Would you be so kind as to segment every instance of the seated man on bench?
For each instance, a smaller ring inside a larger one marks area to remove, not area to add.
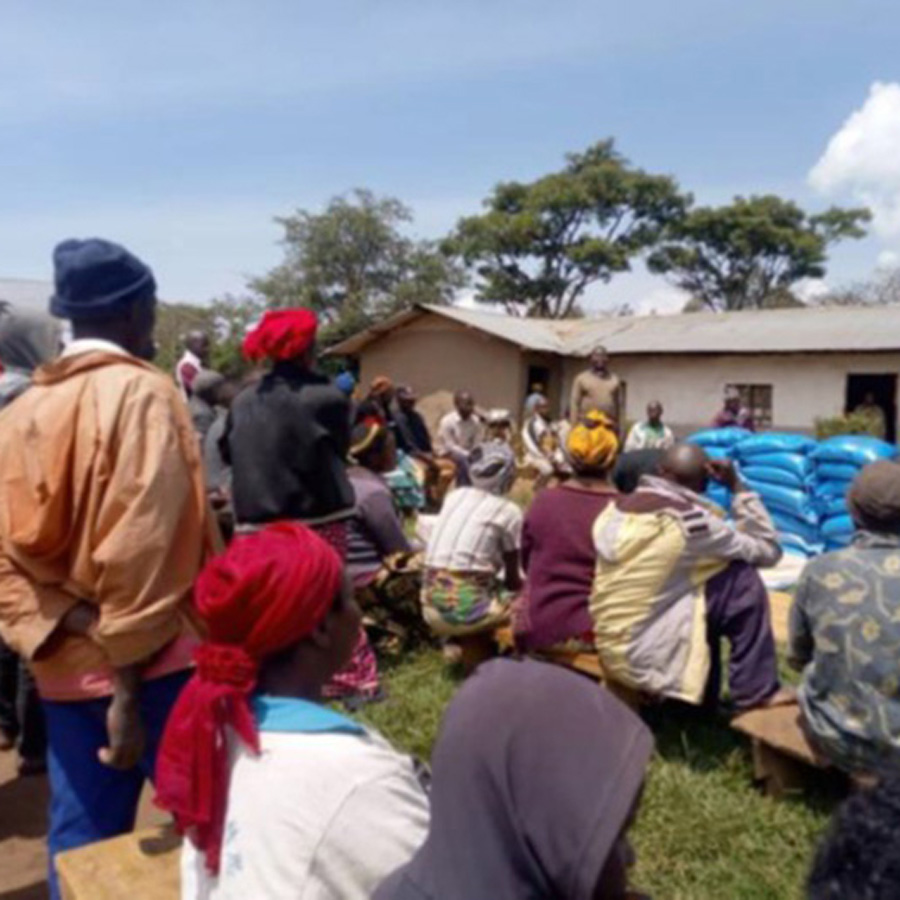
[[[719,644],[723,636],[730,642],[729,681],[731,700],[738,710],[783,703],[792,696],[780,689],[767,593],[755,567],[775,565],[782,556],[775,529],[758,496],[744,488],[731,462],[709,459],[700,447],[680,443],[666,452],[660,463],[660,476],[645,476],[634,493],[618,495],[600,514],[592,530],[598,562],[590,605],[602,668],[611,678],[646,694],[697,704],[718,702],[720,682]],[[735,493],[733,524],[722,519],[702,496],[711,476]]]
[[[801,576],[790,617],[790,662],[805,673],[799,695],[805,731],[814,749],[828,760],[849,773],[883,774],[900,770],[900,671],[897,652],[900,647],[900,464],[884,461],[867,466],[854,481],[847,499],[857,530],[851,547],[823,555],[809,563]]]

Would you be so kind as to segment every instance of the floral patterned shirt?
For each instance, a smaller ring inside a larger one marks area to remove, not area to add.
[[[850,548],[824,555],[810,562],[801,576],[790,618],[790,656],[794,663],[805,666],[799,699],[808,725],[821,749],[837,764],[847,770],[879,772],[900,771],[900,536],[858,531]]]

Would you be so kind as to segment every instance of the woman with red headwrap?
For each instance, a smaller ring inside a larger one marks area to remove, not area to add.
[[[348,477],[346,462],[350,447],[351,412],[349,400],[327,377],[314,370],[317,317],[307,308],[267,311],[259,324],[245,337],[243,353],[251,361],[270,361],[273,367],[258,383],[243,391],[233,403],[223,443],[223,454],[232,465],[234,513],[237,533],[246,533],[271,522],[288,520],[308,525],[332,543],[343,557],[346,553],[347,524],[354,511],[354,493]],[[339,673],[328,695],[350,698],[372,698],[379,690],[377,663],[364,631],[360,629],[356,651],[346,671]]]
[[[209,563],[196,584],[196,606],[210,636],[197,652],[197,669],[173,710],[159,751],[157,767],[157,802],[171,813],[186,838],[182,864],[182,900],[315,897],[367,898],[391,869],[408,860],[424,838],[428,817],[428,803],[410,760],[394,751],[380,736],[319,704],[324,684],[351,656],[361,616],[345,585],[341,558],[327,542],[303,525],[279,523],[235,540],[226,553]]]

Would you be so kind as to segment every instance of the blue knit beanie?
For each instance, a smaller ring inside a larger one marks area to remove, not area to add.
[[[149,267],[123,247],[104,239],[92,238],[84,240],[70,239],[59,244],[54,251],[55,289],[50,305],[51,313],[58,318],[77,320],[101,319],[113,317],[121,313],[132,303],[155,299],[156,283]]]
[[[344,393],[349,396],[353,394],[356,386],[356,381],[353,375],[349,372],[346,371],[339,374],[335,379],[335,385]]]

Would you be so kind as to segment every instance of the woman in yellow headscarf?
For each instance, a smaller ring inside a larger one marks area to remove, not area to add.
[[[514,628],[517,646],[524,651],[570,650],[574,653],[594,651],[593,628],[588,606],[596,559],[592,535],[593,524],[601,512],[617,493],[611,481],[611,473],[618,455],[619,443],[613,421],[603,413],[591,412],[572,428],[565,449],[575,474],[566,483],[545,490],[537,495],[526,517],[523,532],[522,560],[526,575],[526,587],[514,614]]]

